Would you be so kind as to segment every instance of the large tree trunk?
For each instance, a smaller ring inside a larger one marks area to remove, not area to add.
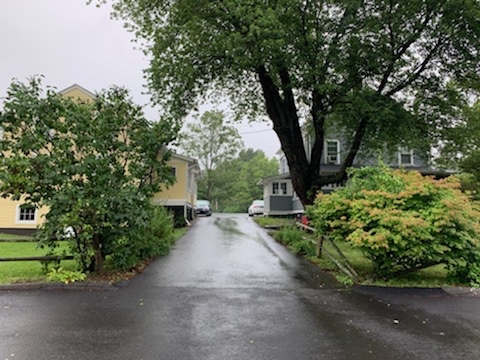
[[[281,87],[277,86],[267,71],[265,67],[258,67],[257,72],[262,88],[268,115],[274,124],[273,128],[279,139],[288,164],[293,187],[297,195],[304,206],[312,204],[320,188],[325,185],[344,182],[347,177],[347,168],[352,166],[368,124],[368,116],[360,118],[349,152],[344,160],[337,173],[325,175],[320,175],[322,154],[324,150],[324,132],[325,112],[320,94],[314,90],[312,94],[312,104],[311,113],[313,125],[313,144],[309,161],[307,157],[302,130],[299,123],[298,113],[289,79],[288,72],[284,70],[279,70],[279,76]]]
[[[281,75],[283,98],[280,93],[280,90],[269,75],[264,67],[258,67],[257,72],[262,88],[268,114],[273,123],[273,129],[276,133],[280,141],[282,149],[286,157],[289,168],[294,189],[303,204],[308,204],[312,202],[311,198],[308,194],[312,187],[312,179],[315,179],[315,170],[311,168],[306,155],[303,139],[303,135],[300,126],[293,94],[289,86],[288,74],[284,70]],[[316,175],[318,178],[318,171],[316,171]]]

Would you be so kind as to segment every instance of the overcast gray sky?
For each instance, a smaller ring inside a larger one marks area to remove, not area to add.
[[[152,119],[158,118],[158,110],[148,107],[149,97],[143,94],[146,90],[142,70],[148,66],[148,60],[140,50],[135,50],[131,34],[124,29],[121,22],[110,19],[110,6],[103,6],[99,8],[93,5],[86,5],[86,0],[0,0],[0,47],[1,51],[0,62],[0,98],[5,97],[8,86],[14,78],[23,81],[33,75],[45,75],[44,85],[51,85],[61,90],[76,83],[93,92],[115,85],[122,86],[130,90],[134,99],[138,104],[147,105],[146,112],[148,118]],[[255,124],[241,123],[237,127],[244,140],[246,147],[263,150],[270,158],[280,147],[277,137],[271,129],[271,123]]]

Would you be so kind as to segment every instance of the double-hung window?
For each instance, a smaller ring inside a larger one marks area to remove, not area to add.
[[[401,148],[399,151],[398,158],[399,166],[413,166],[414,164],[414,157],[413,150],[409,150],[405,148]]]
[[[325,157],[326,155],[325,163],[328,164],[339,164],[340,162],[340,142],[337,140],[326,140],[325,143]]]
[[[287,195],[287,188],[288,190],[287,183],[285,182],[273,182],[272,185],[272,194],[275,195]]]
[[[23,204],[17,206],[16,219],[16,223],[23,224],[35,224],[36,222],[37,211],[35,207],[31,205]]]

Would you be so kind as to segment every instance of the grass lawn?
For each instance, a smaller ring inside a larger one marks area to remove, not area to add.
[[[0,262],[0,284],[33,281],[46,281],[46,276],[42,264],[38,261],[17,261]],[[38,248],[36,242],[19,242],[14,240],[13,242],[0,241],[0,257],[12,257],[35,256],[44,256],[48,250]],[[72,270],[75,270],[75,262],[72,260],[65,260],[61,261],[61,268]],[[58,249],[59,253],[67,247],[67,242],[61,242]]]
[[[48,281],[43,265],[38,261],[24,261],[4,262],[0,261],[0,284],[8,284],[26,282],[44,282]],[[37,243],[30,237],[10,235],[0,233],[0,257],[16,257],[39,256],[43,256],[47,253],[48,249],[41,249],[37,247]],[[76,262],[72,260],[62,260],[60,266],[65,270],[77,270]],[[179,228],[174,230],[174,241],[176,241],[188,231],[188,228]],[[68,245],[66,241],[59,243],[57,250],[59,254],[64,250],[66,250]],[[115,274],[118,278],[123,278],[122,274],[119,272]],[[53,263],[49,268],[53,269]]]
[[[373,268],[372,263],[364,256],[362,252],[346,243],[335,243],[359,275],[359,283],[366,285],[371,285],[397,287],[437,287],[447,285],[455,285],[448,282],[447,277],[447,272],[444,265],[437,265],[414,272],[386,280],[372,278]],[[339,281],[348,283],[346,276],[339,272],[336,265],[324,255],[321,259],[311,257],[310,260],[322,267],[334,271]],[[342,261],[341,257],[329,243],[324,243],[324,248],[332,254],[338,261]]]
[[[447,271],[443,265],[438,265],[400,276],[388,280],[376,279],[373,278],[373,266],[369,259],[365,257],[361,251],[344,242],[335,242],[337,246],[349,262],[359,275],[358,284],[371,285],[397,287],[436,287],[448,285],[456,285],[448,282],[447,277]],[[305,255],[310,261],[326,271],[330,272],[336,277],[339,282],[346,284],[352,284],[352,282],[344,273],[340,271],[335,263],[326,255],[324,250],[324,254],[320,259],[313,255]],[[256,218],[255,220],[260,226],[271,225],[283,225],[287,219],[271,218],[267,221],[263,220],[268,218]],[[323,247],[326,250],[338,261],[343,262],[342,258],[328,242],[324,242]],[[303,233],[302,238],[306,241],[317,241],[318,237],[314,234]],[[292,250],[295,246],[287,246]]]
[[[10,234],[0,233],[0,242],[7,241],[13,241],[11,242],[17,241],[21,242],[30,241],[34,241],[34,239],[30,236],[22,236]]]
[[[255,217],[254,220],[256,223],[263,227],[267,227],[272,226],[276,227],[283,226],[294,225],[296,219],[288,218],[264,217]]]

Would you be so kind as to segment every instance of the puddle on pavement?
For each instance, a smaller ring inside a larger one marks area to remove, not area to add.
[[[224,232],[228,234],[235,235],[244,235],[244,233],[240,231],[237,227],[237,222],[234,220],[230,218],[216,218],[215,221],[215,225],[221,229]]]

